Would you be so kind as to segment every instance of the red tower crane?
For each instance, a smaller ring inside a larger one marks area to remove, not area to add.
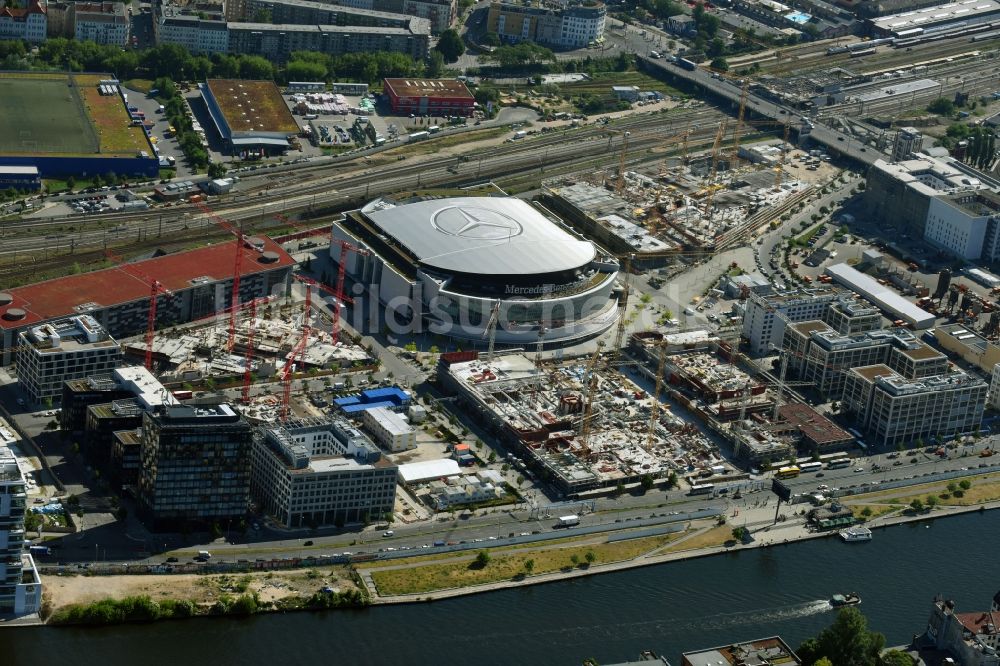
[[[235,236],[235,251],[232,294],[230,304],[231,308],[228,335],[228,350],[232,351],[235,341],[235,337],[238,307],[231,307],[240,304],[240,295],[239,291],[242,273],[243,249],[246,238],[241,229],[232,223],[217,214],[202,201],[195,204],[214,222]]]
[[[292,369],[297,357],[299,360],[299,365],[303,362],[305,346],[308,340],[309,335],[308,324],[307,329],[299,341],[288,356],[282,374],[282,378],[283,390],[280,417],[282,422],[287,421],[289,413]]]
[[[164,287],[158,280],[147,275],[133,265],[127,264],[123,258],[110,250],[105,250],[105,255],[117,264],[116,268],[150,285],[147,328],[145,339],[146,350],[145,355],[145,366],[148,370],[152,370],[152,353],[155,336],[156,313],[159,295],[173,296],[172,292]]]

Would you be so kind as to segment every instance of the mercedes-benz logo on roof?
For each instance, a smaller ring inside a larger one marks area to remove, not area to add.
[[[523,228],[519,222],[505,213],[480,207],[466,206],[450,206],[437,211],[432,217],[432,224],[441,233],[466,239],[477,240],[494,240],[508,238],[519,235],[523,232]]]

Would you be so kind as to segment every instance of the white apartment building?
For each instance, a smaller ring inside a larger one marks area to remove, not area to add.
[[[386,407],[376,407],[363,411],[363,425],[370,432],[377,443],[385,449],[393,453],[405,451],[416,447],[416,430],[399,414]]]
[[[251,476],[251,496],[263,511],[288,528],[318,525],[342,525],[375,519],[393,511],[398,468],[383,461],[379,451],[369,438],[345,420],[318,420],[293,422],[281,427],[268,428],[255,435]]]
[[[108,3],[89,5],[78,5],[75,9],[75,19],[74,36],[77,41],[88,40],[93,41],[99,44],[126,46],[128,42],[130,30],[130,22],[123,3],[113,2]]]
[[[195,15],[175,14],[173,9],[164,9],[172,13],[159,16],[155,24],[156,44],[177,44],[183,46],[193,53],[225,53],[229,51],[229,31],[225,20],[202,19]]]
[[[44,42],[47,37],[47,14],[44,0],[30,0],[26,8],[12,8],[8,2],[0,11],[0,40],[15,39],[24,40],[30,42]]]
[[[91,315],[80,315],[33,327],[19,334],[20,349],[16,357],[18,380],[27,402],[37,404],[47,399],[60,401],[62,394],[63,381],[108,373],[122,363],[123,356],[120,346]]]
[[[21,616],[38,612],[41,605],[42,585],[31,555],[24,550],[25,535],[24,519],[27,508],[25,481],[11,446],[18,439],[12,428],[0,418],[0,615]]]
[[[918,439],[943,441],[954,436],[978,432],[982,419],[988,387],[982,380],[960,371],[916,380],[906,379],[887,366],[881,364],[851,369],[847,374],[841,408],[854,416],[858,428],[869,433],[872,444],[889,446],[912,446]]]

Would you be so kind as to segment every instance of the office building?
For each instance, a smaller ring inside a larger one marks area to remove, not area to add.
[[[828,398],[835,399],[842,394],[847,371],[852,368],[881,364],[887,364],[906,379],[919,379],[947,372],[948,364],[946,356],[919,341],[906,329],[875,330],[853,335],[841,335],[823,322],[812,321],[793,324],[786,327],[784,344],[789,372],[811,383]]]
[[[24,548],[25,534],[24,522],[27,505],[25,480],[11,446],[18,438],[8,423],[0,419],[0,616],[21,616],[36,613],[41,609],[42,585],[32,557]]]
[[[251,488],[253,498],[262,510],[286,528],[326,525],[342,525],[379,519],[393,512],[398,468],[381,459],[380,452],[370,439],[348,422],[340,419],[318,419],[262,429],[254,437]]]
[[[938,195],[981,189],[983,185],[978,178],[966,172],[972,170],[950,158],[938,158],[916,153],[912,158],[897,162],[875,161],[869,170],[866,179],[866,187],[862,201],[867,216],[871,219],[878,219],[883,227],[896,227],[917,236],[924,236],[930,201]]]
[[[60,417],[61,421],[60,425],[61,429],[75,435],[82,433],[86,427],[88,408],[93,405],[114,403],[115,401],[134,399],[143,411],[147,411],[168,404],[177,404],[177,400],[152,373],[142,366],[128,366],[118,368],[106,374],[91,375],[81,379],[67,381],[63,383]]]
[[[416,431],[406,420],[404,416],[386,407],[376,407],[363,411],[363,425],[370,432],[377,443],[389,452],[396,453],[416,448]]]
[[[29,404],[39,404],[44,401],[57,402],[61,399],[63,381],[107,373],[121,364],[123,356],[120,346],[91,315],[80,315],[28,328],[19,334],[20,348],[16,358],[18,381],[25,399]]]
[[[404,79],[386,78],[384,82],[383,90],[394,113],[439,116],[471,116],[475,106],[475,98],[462,81],[443,79]]]
[[[121,430],[113,432],[110,456],[110,466],[113,472],[112,477],[113,483],[122,487],[135,487],[138,482],[139,471],[141,464],[141,427],[131,430]]]
[[[892,162],[899,162],[910,159],[914,153],[922,152],[923,135],[916,129],[912,127],[902,127],[897,132],[894,140],[892,152]]]
[[[603,38],[607,13],[604,4],[597,2],[588,5],[576,4],[559,7],[540,6],[493,1],[490,6],[487,21],[487,30],[498,34],[502,41],[511,42],[529,41],[557,48],[579,48]]]
[[[835,331],[843,335],[857,335],[869,331],[881,329],[883,325],[883,318],[878,309],[873,307],[867,302],[844,295],[831,303],[824,313],[822,319]]]
[[[767,295],[751,292],[746,302],[742,326],[742,337],[748,341],[751,355],[757,356],[770,354],[776,349],[781,348],[786,325],[791,322],[798,322],[822,319],[823,314],[828,306],[836,297],[836,292],[828,289],[798,290]]]
[[[187,406],[169,405],[143,414],[141,442],[138,498],[141,512],[154,528],[174,528],[188,524],[204,525],[242,519],[248,510],[251,460],[251,426],[228,403],[211,406]]]
[[[1000,258],[1000,196],[988,190],[981,189],[932,197],[929,203],[924,237],[929,243],[963,259],[992,262]]]
[[[790,647],[779,636],[772,637],[683,653],[681,659],[681,666],[801,666],[802,662]]]
[[[847,372],[841,410],[851,414],[859,429],[869,433],[871,444],[888,447],[911,446],[917,439],[944,441],[955,436],[979,432],[988,388],[984,381],[960,371],[916,380],[906,379],[884,364],[854,368]]]
[[[161,329],[174,324],[185,323],[223,311],[230,306],[236,245],[232,242],[224,242],[187,251],[180,251],[128,264],[135,272],[113,268],[83,273],[12,288],[0,293],[0,365],[9,365],[13,360],[13,349],[19,345],[19,333],[44,324],[84,314],[91,315],[111,336],[122,338],[146,332],[148,324],[150,289],[148,279],[138,277],[139,273],[156,280],[173,295],[161,294],[157,300],[157,327]],[[243,255],[239,302],[284,293],[294,260],[275,242],[265,237],[248,237],[239,249]]]

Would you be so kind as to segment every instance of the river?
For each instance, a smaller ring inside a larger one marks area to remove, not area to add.
[[[904,643],[923,628],[936,592],[956,600],[959,610],[987,610],[1000,579],[995,576],[1000,510],[876,530],[873,542],[847,545],[837,540],[817,540],[715,556],[550,584],[421,604],[343,611],[259,616],[248,620],[206,619],[96,629],[70,628],[0,629],[0,663],[9,666],[74,663],[119,666],[135,664],[261,664],[440,665],[445,664],[578,666],[586,656],[607,664],[635,658],[642,649],[653,649],[677,665],[680,652],[777,634],[794,646],[834,620],[826,600],[834,593],[859,591],[871,627],[886,634],[889,645]]]

